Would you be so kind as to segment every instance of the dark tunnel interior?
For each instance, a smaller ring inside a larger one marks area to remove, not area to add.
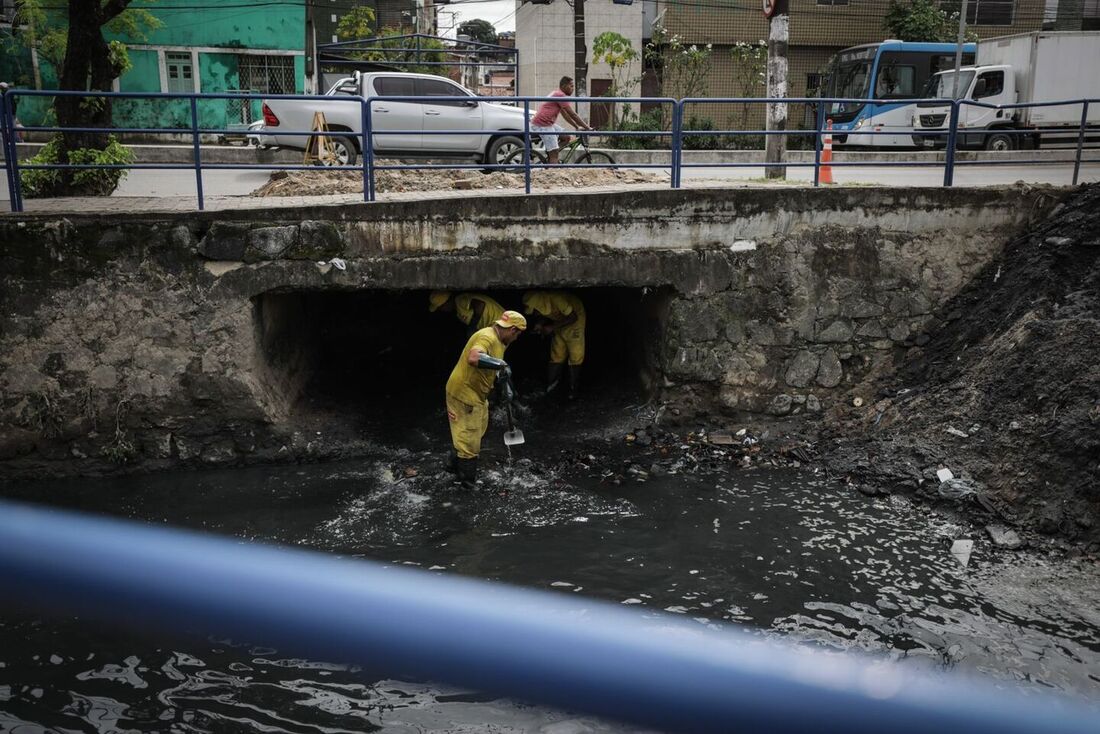
[[[296,409],[377,417],[443,402],[444,385],[467,340],[467,327],[451,312],[429,312],[429,290],[366,290],[342,292],[326,291],[271,292],[254,297],[256,335],[264,364],[260,366],[271,387]],[[659,348],[671,288],[592,287],[569,289],[580,297],[587,313],[586,352],[580,396],[617,392],[627,400],[643,399],[656,385]],[[506,352],[520,396],[544,390],[551,339],[527,330]],[[524,289],[482,291],[507,308],[522,311]]]

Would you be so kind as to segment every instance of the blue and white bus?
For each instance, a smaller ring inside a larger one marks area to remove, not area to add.
[[[912,128],[913,103],[908,101],[920,97],[930,76],[936,72],[954,67],[957,44],[950,43],[907,42],[888,40],[880,43],[858,46],[842,50],[831,60],[820,90],[820,97],[861,99],[869,101],[857,103],[829,103],[825,117],[833,121],[833,145],[845,147],[913,147]],[[976,43],[963,45],[962,65],[974,64]],[[867,135],[858,131],[873,131],[891,134]]]

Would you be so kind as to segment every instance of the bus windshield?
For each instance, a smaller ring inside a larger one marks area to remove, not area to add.
[[[950,71],[938,74],[930,78],[922,97],[926,99],[949,99],[955,97],[955,71]],[[968,89],[976,71],[963,69],[959,73],[958,96],[964,95]]]
[[[821,90],[824,97],[853,99],[853,100],[866,99],[869,95],[871,71],[877,47],[865,47],[858,49],[840,53],[834,59],[827,72],[827,78]],[[838,122],[852,120],[863,106],[862,102],[834,102],[828,104],[828,115]]]

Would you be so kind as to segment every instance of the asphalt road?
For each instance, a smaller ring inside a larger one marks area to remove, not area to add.
[[[1020,182],[1043,184],[1069,185],[1072,178],[1072,163],[1044,163],[1037,165],[984,165],[958,166],[955,175],[955,184],[962,186],[986,186],[1010,184]],[[937,186],[943,183],[943,167],[860,167],[833,167],[834,180],[839,184],[883,185],[891,186]],[[113,196],[193,197],[196,191],[195,175],[189,171],[134,170],[130,172]],[[268,179],[268,172],[256,170],[212,170],[202,172],[205,196],[244,196],[260,186]],[[708,184],[724,181],[747,181],[763,184],[763,168],[725,168],[708,166],[683,169],[682,180],[685,186]],[[1081,183],[1100,181],[1100,163],[1082,165],[1080,179]],[[813,169],[789,167],[787,180],[805,182],[812,181]],[[2,184],[0,202],[9,199],[6,180]],[[667,169],[643,169],[667,177]]]

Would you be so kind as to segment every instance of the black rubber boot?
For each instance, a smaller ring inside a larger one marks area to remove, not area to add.
[[[453,474],[458,474],[458,461],[457,452],[451,451],[445,462],[444,468],[446,472]]]
[[[580,386],[580,381],[581,365],[571,365],[569,368],[569,389],[568,398],[571,400],[577,399]]]
[[[478,458],[469,459],[457,458],[457,467],[456,478],[464,488],[471,489],[475,488],[476,484],[478,469]]]
[[[547,395],[554,391],[559,384],[561,379],[563,370],[565,365],[560,363],[551,363],[548,365],[547,376]]]

